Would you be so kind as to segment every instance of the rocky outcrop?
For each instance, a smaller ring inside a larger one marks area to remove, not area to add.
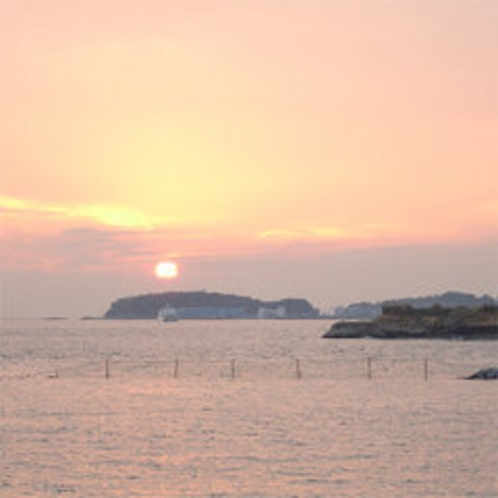
[[[491,367],[489,368],[481,369],[467,378],[467,379],[472,380],[498,380],[498,367]]]
[[[376,325],[374,322],[362,321],[343,321],[335,323],[322,337],[329,338],[343,338],[347,339],[352,338],[373,337],[377,334]]]
[[[483,339],[498,339],[498,306],[488,305],[477,308],[468,308],[462,307],[451,309],[434,306],[429,309],[415,309],[408,305],[402,306],[397,305],[383,307],[381,316],[371,321],[343,321],[335,323],[324,335],[325,338],[354,338],[369,337],[387,339],[420,339],[432,338],[472,340]]]

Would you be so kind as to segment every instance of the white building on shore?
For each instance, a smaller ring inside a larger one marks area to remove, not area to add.
[[[263,319],[282,319],[287,317],[286,310],[284,306],[279,306],[275,308],[260,307],[258,310],[258,318]]]

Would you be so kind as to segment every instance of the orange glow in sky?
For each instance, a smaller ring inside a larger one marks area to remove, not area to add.
[[[16,271],[63,275],[78,272],[117,272],[121,267],[142,276],[165,253],[180,261],[261,261],[266,257],[309,258],[351,251],[401,247],[478,246],[498,242],[497,94],[498,82],[498,3],[491,1],[450,0],[413,2],[286,0],[95,0],[67,2],[29,0],[5,3],[0,24],[0,95],[2,109],[0,207],[1,270],[17,285]],[[204,279],[192,281],[191,286],[210,287],[212,275],[208,270]],[[487,291],[487,287],[470,280],[470,287]]]

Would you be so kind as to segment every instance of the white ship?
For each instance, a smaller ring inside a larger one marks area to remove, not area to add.
[[[175,308],[174,308],[169,305],[167,305],[161,308],[160,308],[157,315],[157,319],[164,322],[171,322],[176,321],[178,320],[178,316],[176,311]]]

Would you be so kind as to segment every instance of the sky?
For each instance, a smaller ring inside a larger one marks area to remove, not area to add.
[[[498,295],[498,2],[490,0],[47,0],[0,0],[0,283],[0,317],[101,316],[113,300],[125,296],[172,290],[231,292],[266,299],[302,297],[323,310],[357,301],[434,294],[449,290]],[[167,259],[178,262],[180,273],[176,280],[158,280],[152,271],[156,263]]]

